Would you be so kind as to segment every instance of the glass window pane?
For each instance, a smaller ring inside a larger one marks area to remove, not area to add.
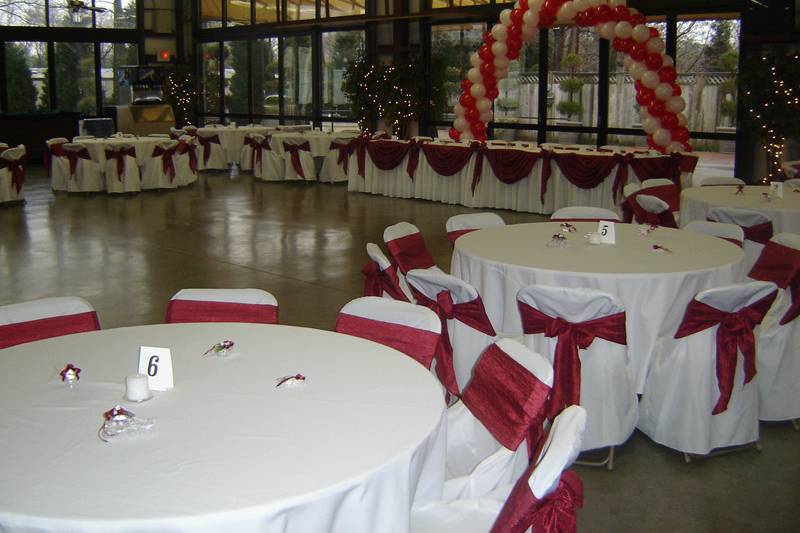
[[[95,0],[95,6],[99,8],[103,8],[107,11],[100,13],[96,13],[96,26],[100,28],[136,28],[136,0]]]
[[[248,52],[248,46],[247,41],[231,41],[225,43],[225,112],[247,114],[249,106]]]
[[[350,16],[361,15],[365,14],[365,0],[321,0],[322,17],[329,17]]]
[[[466,7],[478,5],[489,4],[491,0],[431,0],[431,7],[435,9],[440,8],[462,7]]]
[[[92,27],[93,23],[93,11],[86,9],[78,9],[74,10],[67,6],[68,2],[49,1],[49,20],[50,26],[61,27]]]
[[[552,28],[549,33],[548,113],[548,124],[568,126],[595,126],[597,122],[598,58],[598,38],[594,28],[566,27]]]
[[[322,33],[322,60],[323,64],[322,83],[322,100],[323,106],[322,113],[323,117],[345,118],[351,116],[351,112],[349,100],[342,91],[342,79],[347,66],[358,58],[364,46],[365,35],[363,31],[341,31],[343,32]]]
[[[283,38],[283,51],[284,55],[283,72],[285,115],[312,115],[312,57],[311,38],[308,34]]]
[[[539,41],[538,37],[532,42],[528,43],[521,49],[519,59],[509,64],[509,76],[498,83],[499,94],[494,106],[494,122],[538,124],[539,72]],[[509,140],[528,140],[526,139],[510,138]]]
[[[276,22],[278,19],[277,12],[277,0],[255,0],[255,23],[263,23]]]
[[[624,65],[624,60],[627,54],[616,51],[610,46],[609,101],[609,127],[641,129],[641,122],[639,111],[639,106],[636,100],[636,90],[634,84],[635,80],[627,72]],[[657,28],[662,39],[666,39],[666,23],[649,21],[648,26]]]
[[[222,0],[201,0],[200,13],[200,26],[203,28],[207,28],[222,27]]]
[[[460,84],[470,67],[469,58],[471,53],[475,52],[482,43],[482,36],[486,29],[485,24],[457,24],[432,26],[431,31],[431,86],[434,109],[434,116],[436,120],[450,120],[454,118],[452,111],[453,106],[457,103],[461,90]]]
[[[316,0],[286,0],[286,7],[285,20],[295,20],[314,19],[316,15]]]
[[[130,85],[119,85],[124,76],[119,67],[138,65],[138,46],[134,43],[101,43],[101,83],[103,94],[103,105],[121,105],[130,103],[131,93]]]
[[[279,115],[279,81],[278,58],[278,38],[267,38],[254,40],[252,52],[253,76],[252,82],[253,100],[253,114]]]
[[[86,115],[96,115],[95,81],[94,45],[90,43],[69,43],[57,42],[55,46],[55,79],[57,106],[59,110],[76,111]]]
[[[527,129],[523,130],[519,129],[504,129],[495,127],[493,131],[492,140],[518,141],[530,143],[533,148],[536,144],[538,133],[536,129]]]
[[[6,42],[5,47],[6,75],[7,79],[6,86],[8,97],[8,111],[14,113],[32,112],[36,110],[49,108],[49,97],[47,67],[47,44],[42,42]]]
[[[247,25],[251,24],[251,13],[249,0],[227,0],[227,26]]]
[[[24,1],[14,0],[0,0],[0,26],[45,26],[46,22],[45,17],[45,0],[28,0]]]
[[[219,76],[220,62],[220,52],[218,43],[203,43],[200,48],[201,50],[201,75],[202,85],[200,89],[201,111],[212,113],[218,113],[220,110],[220,80]]]

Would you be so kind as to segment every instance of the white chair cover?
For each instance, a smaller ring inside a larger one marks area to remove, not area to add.
[[[265,181],[282,181],[285,179],[286,171],[284,158],[273,150],[265,148],[262,154],[262,158],[260,174],[256,176]],[[266,145],[270,145],[269,140],[265,138],[263,142]]]
[[[18,192],[14,179],[14,173],[11,168],[0,168],[0,203],[18,201],[24,199],[24,182],[22,188]],[[7,148],[0,154],[0,158],[15,166],[20,164],[19,168],[24,171],[24,159],[27,153],[24,144],[14,148]]]
[[[175,169],[175,177],[170,176],[169,171],[165,171],[163,163],[163,159],[161,155],[153,155],[146,160],[142,177],[142,189],[162,189],[177,188],[178,184],[178,164],[177,166],[178,153],[171,155],[172,163]],[[165,150],[171,150],[177,147],[179,142],[175,140],[167,140],[157,144],[156,147]],[[188,158],[185,163],[188,165]]]
[[[117,157],[108,157],[106,154],[105,161],[106,191],[109,193],[118,193],[137,192],[141,190],[141,178],[139,169],[135,155],[122,155],[121,154],[122,166],[123,171],[121,176],[118,170],[119,168]],[[133,145],[128,143],[114,143],[107,146],[107,150],[117,152],[121,150],[129,150],[133,149],[135,154],[135,150]]]
[[[53,297],[2,306],[0,306],[0,348],[46,338],[99,329],[99,324],[95,310],[86,300],[78,297]],[[56,319],[63,316],[63,320],[44,322],[48,319]]]
[[[63,170],[63,162],[58,158],[54,158],[53,153],[50,156],[50,167],[46,169],[51,180],[51,188],[55,191],[66,191],[67,189],[68,169],[65,173]],[[60,137],[48,139],[46,142],[46,150],[51,151],[55,145],[61,145],[69,142],[68,138]],[[59,165],[59,171],[55,172],[53,168]]]
[[[750,443],[759,439],[757,383],[744,384],[744,371],[738,354],[732,393],[726,410],[716,415],[712,413],[720,395],[716,373],[717,361],[717,333],[718,325],[678,339],[669,336],[660,338],[656,344],[640,404],[640,416],[638,428],[656,442],[682,452],[696,454],[706,454],[717,448]],[[759,301],[775,291],[775,284],[763,282],[752,282],[701,291],[694,299],[724,312],[734,312]]]
[[[703,186],[732,185],[745,185],[744,181],[738,178],[732,177],[713,177],[707,177],[701,180],[699,185]]]
[[[683,229],[690,232],[714,236],[728,240],[737,241],[741,246],[744,241],[744,233],[741,227],[735,224],[695,220],[688,223]]]
[[[407,274],[410,269],[426,268],[442,272],[440,268],[434,264],[433,260],[428,251],[418,227],[408,222],[399,222],[384,229],[383,239],[388,248],[394,263],[398,265],[399,270]],[[400,241],[400,239],[416,236],[414,243],[409,243],[407,239]],[[409,258],[411,267],[409,269]]]
[[[105,187],[103,175],[103,170],[98,162],[90,159],[77,158],[74,175],[71,175],[70,166],[68,157],[55,157],[54,160],[53,170],[55,174],[57,168],[59,172],[66,176],[67,190],[70,192],[94,192],[103,191]],[[80,143],[66,143],[61,146],[65,152],[81,152],[87,149],[85,145]],[[55,161],[60,159],[60,164],[56,165]]]
[[[711,221],[733,224],[739,226],[743,229],[771,222],[769,218],[758,212],[740,208],[722,207],[713,207],[709,210],[708,217]],[[743,242],[743,249],[745,257],[741,265],[742,272],[748,273],[763,250],[764,245],[749,239],[745,238]]]
[[[285,149],[283,157],[285,173],[283,178],[287,181],[296,181],[298,180],[313,181],[317,180],[316,170],[314,160],[310,150],[298,150],[300,165],[303,171],[304,176],[301,176],[295,169],[292,163],[292,153]],[[302,145],[305,141],[300,137],[296,138],[292,137],[279,141],[289,145]]]
[[[645,210],[651,213],[658,214],[669,210],[669,205],[661,199],[655,196],[643,194],[636,195],[636,203]]]
[[[221,170],[228,170],[227,159],[220,135],[203,135],[197,131],[197,150],[198,170],[205,170],[212,169]],[[204,156],[205,145],[203,147],[203,142],[207,142],[210,151],[208,161],[205,163]],[[212,137],[217,137],[218,142],[211,142]]]
[[[664,178],[652,178],[644,180],[641,184],[641,188],[645,188],[669,185],[676,185],[672,180]]]
[[[469,230],[473,230],[506,226],[505,221],[498,215],[494,213],[489,212],[485,213],[472,213],[456,215],[449,218],[446,223],[446,230],[452,243],[455,239],[451,237],[451,234],[457,233],[456,238]]]
[[[636,192],[641,189],[641,185],[634,183],[629,183],[624,186],[623,191],[623,196],[626,198],[632,194]]]
[[[621,221],[619,215],[613,211],[604,208],[581,206],[572,206],[559,209],[551,215],[550,219],[555,221],[562,220],[600,220]]]
[[[367,243],[366,248],[367,253],[370,259],[377,264],[381,271],[384,271],[389,268],[393,268],[393,265],[380,248],[379,246],[373,243]],[[405,277],[399,270],[396,270],[400,289],[407,298],[408,302],[415,303],[416,301],[409,287]],[[384,292],[382,297],[391,298],[391,296]]]
[[[339,156],[339,149],[331,149],[324,159],[320,173],[320,181],[331,183],[345,182],[348,181],[348,176],[345,172],[344,167],[344,163],[338,164]],[[351,142],[352,137],[350,136],[339,138],[334,138],[331,143],[341,144],[345,145]],[[349,160],[348,162],[348,173],[349,171]]]
[[[270,293],[261,289],[248,288],[244,289],[183,289],[173,295],[168,306],[166,323],[181,322],[246,322],[277,323],[278,315],[278,303],[275,297]],[[202,304],[233,304],[227,307],[216,306],[213,310]],[[194,302],[200,305],[189,304],[185,302]]]
[[[175,181],[179,187],[190,185],[198,180],[198,174],[197,170],[192,170],[191,161],[191,156],[188,151],[193,150],[197,167],[199,170],[202,157],[202,146],[199,145],[195,137],[187,134],[182,136],[178,139],[180,143],[184,143],[186,147],[183,153],[176,153],[174,157],[174,162],[176,173]],[[212,143],[212,147],[218,146]]]
[[[581,365],[580,403],[587,411],[587,427],[583,442],[583,450],[589,450],[622,444],[630,437],[636,425],[638,408],[635,384],[629,364],[627,346],[614,343],[597,336],[588,348],[579,350]],[[585,322],[624,312],[624,306],[616,296],[600,291],[589,289],[534,285],[521,288],[517,295],[517,300],[553,318],[560,318],[574,324]],[[548,337],[543,334],[526,334],[524,339],[527,346],[548,358],[553,364],[558,337]]]

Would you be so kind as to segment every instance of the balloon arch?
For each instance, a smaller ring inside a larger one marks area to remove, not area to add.
[[[493,119],[492,101],[498,97],[497,81],[507,77],[510,61],[518,58],[523,44],[536,38],[538,28],[550,28],[555,24],[575,23],[579,27],[595,26],[599,37],[612,41],[613,49],[626,53],[625,67],[634,79],[643,127],[650,147],[663,153],[692,151],[686,117],[682,112],[686,106],[681,89],[676,83],[677,74],[673,58],[664,53],[665,43],[656,28],[647,26],[645,16],[633,8],[628,8],[623,0],[517,0],[514,9],[505,9],[500,14],[499,21],[484,37],[484,43],[470,58],[471,67],[461,85],[462,93],[454,111],[456,117],[449,134],[455,141],[486,140],[486,124]]]

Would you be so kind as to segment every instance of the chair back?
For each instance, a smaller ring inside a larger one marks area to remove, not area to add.
[[[505,221],[498,215],[494,213],[471,213],[456,215],[449,218],[446,223],[446,227],[448,239],[453,243],[461,236],[472,231],[480,229],[505,226]]]
[[[373,243],[367,243],[366,249],[370,262],[361,270],[365,277],[364,296],[388,296],[396,300],[407,301],[415,304],[415,299],[406,282],[405,278],[389,260],[378,246]]]
[[[627,183],[623,188],[623,197],[627,198],[628,197],[632,194],[640,190],[641,188],[642,187],[638,184],[634,183]]]
[[[99,330],[100,326],[98,318],[94,309],[86,300],[76,297],[55,297],[4,306],[0,307],[0,349],[24,343],[70,334]]]
[[[677,224],[673,215],[667,202],[656,196],[641,193],[636,195],[632,198],[635,200],[633,208],[634,219],[641,224],[650,224],[662,226],[670,228],[677,228]]]
[[[712,207],[709,212],[708,217],[710,221],[734,224],[741,227],[744,233],[745,239],[761,244],[766,244],[773,235],[773,226],[771,220],[759,212],[740,208],[722,207]]]
[[[676,184],[672,180],[665,178],[650,178],[652,179],[647,179],[641,182],[641,187],[642,189],[646,188],[662,186],[673,186]]]
[[[744,233],[741,227],[735,224],[718,222],[702,221],[696,220],[688,223],[683,229],[690,232],[709,235],[721,238],[742,247],[744,239]]]
[[[403,274],[407,274],[410,270],[419,269],[428,269],[436,266],[432,257],[426,246],[423,238],[418,228],[413,224],[406,222],[400,222],[386,228],[383,235],[384,241],[394,262]]]
[[[597,207],[577,206],[572,206],[559,209],[551,215],[550,219],[554,221],[582,220],[593,221],[598,221],[602,220],[619,222],[620,218],[618,214],[611,210]]]
[[[278,303],[274,296],[265,290],[251,289],[182,289],[174,295],[169,303],[165,323],[208,322],[236,322],[274,324],[278,322]]]
[[[10,161],[18,161],[26,155],[26,151],[25,146],[21,145],[14,148],[9,148],[0,153],[0,158]]]
[[[789,294],[790,303],[781,302],[780,311],[781,316],[780,325],[788,324],[800,315],[800,235],[784,232],[776,235],[767,243],[748,275],[752,279],[774,283],[785,292]],[[773,309],[774,313],[779,309]]]

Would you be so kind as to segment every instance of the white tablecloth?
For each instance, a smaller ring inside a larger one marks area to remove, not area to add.
[[[141,137],[127,138],[123,137],[115,138],[100,138],[77,141],[85,145],[91,156],[93,161],[100,163],[102,169],[106,163],[105,149],[115,144],[130,144],[135,148],[137,164],[141,167],[151,158],[154,147],[159,143],[169,139],[153,137]]]
[[[134,327],[68,336],[0,350],[0,530],[6,532],[55,531],[330,532],[407,532],[411,502],[440,498],[444,471],[444,400],[434,377],[415,361],[389,348],[349,336],[311,329],[245,324],[183,324]],[[124,403],[124,375],[136,373],[139,345],[171,347],[174,361],[175,388],[141,404]],[[104,443],[97,436],[103,413],[119,402],[139,416],[156,418],[151,432]],[[59,381],[58,372],[69,361],[83,369],[80,382],[72,391]],[[226,359],[201,356],[210,345],[223,339],[235,340],[235,353]],[[308,376],[307,386],[296,389],[275,389],[275,378],[300,372]]]
[[[577,223],[578,232],[568,234],[569,248],[552,248],[545,246],[559,229],[557,222],[506,226],[469,233],[456,241],[451,273],[476,287],[482,296],[489,316],[496,330],[513,335],[522,334],[516,299],[518,289],[530,284],[594,288],[617,295],[626,306],[628,344],[637,390],[642,391],[650,356],[657,338],[662,335],[673,335],[689,302],[698,291],[734,282],[737,264],[744,258],[740,248],[721,239],[661,227],[648,236],[641,236],[637,225],[616,224],[617,245],[589,245],[584,237],[586,233],[597,230],[597,223]],[[670,249],[673,253],[662,253],[651,250],[654,243]]]
[[[353,132],[324,132],[316,131],[286,132],[277,132],[272,134],[270,142],[270,148],[279,155],[283,156],[284,152],[283,143],[287,142],[291,144],[301,144],[308,141],[312,157],[326,157],[330,152],[330,143],[336,139],[352,139],[360,134]]]
[[[800,193],[793,192],[792,187],[784,187],[784,198],[774,198],[768,202],[763,197],[763,193],[768,192],[769,186],[746,186],[742,195],[736,195],[736,186],[708,186],[684,189],[681,194],[681,209],[680,222],[683,227],[692,220],[706,220],[711,208],[716,207],[730,207],[746,209],[759,212],[771,220],[773,224],[774,233],[785,232],[800,233]]]
[[[249,134],[257,134],[264,135],[276,129],[264,126],[243,126],[239,127],[229,126],[222,126],[220,127],[206,127],[198,128],[197,132],[202,135],[207,136],[218,135],[221,143],[225,151],[228,163],[238,163],[243,145],[245,136]]]

